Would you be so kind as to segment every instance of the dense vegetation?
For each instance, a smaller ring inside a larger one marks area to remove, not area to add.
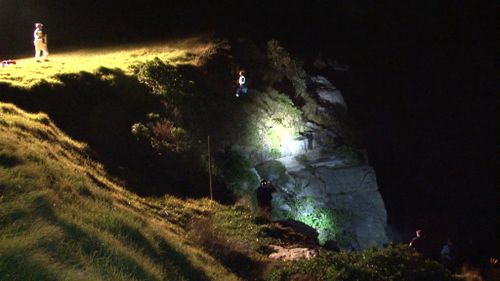
[[[159,59],[135,62],[128,70],[102,67],[91,72],[62,73],[26,88],[20,88],[7,84],[0,84],[0,99],[14,104],[0,103],[0,280],[314,280],[450,280],[449,274],[441,267],[405,248],[393,247],[359,253],[350,252],[332,253],[320,250],[320,257],[306,262],[291,263],[274,261],[268,258],[268,245],[286,243],[276,232],[273,225],[250,211],[248,202],[224,205],[205,199],[180,199],[169,194],[195,198],[206,196],[206,138],[209,134],[215,141],[214,149],[216,197],[226,202],[232,199],[227,189],[243,178],[253,180],[246,170],[256,159],[226,148],[231,142],[258,148],[255,155],[267,153],[274,157],[280,156],[276,144],[283,135],[294,136],[301,129],[296,126],[308,109],[300,92],[304,84],[299,64],[289,60],[290,55],[274,41],[267,47],[274,64],[269,64],[265,54],[247,44],[244,53],[251,53],[255,62],[248,67],[264,69],[251,80],[255,85],[247,98],[236,100],[230,76],[239,63],[227,61],[227,46],[220,44],[196,59],[184,52],[185,59],[176,57],[176,61],[192,62],[185,65]],[[265,69],[282,73],[282,80],[267,75]],[[271,127],[282,128],[286,133],[275,134]],[[240,60],[247,63],[251,58],[242,56]],[[292,90],[286,87],[287,80],[293,85]],[[29,111],[45,113],[27,113],[17,106]],[[276,64],[280,60],[287,64]]]
[[[360,252],[323,253],[318,258],[306,261],[294,262],[289,266],[276,270],[270,275],[269,280],[277,281],[294,280],[309,280],[313,281],[318,280],[341,281],[345,280],[372,281],[402,281],[433,280],[437,281],[454,280],[450,273],[443,270],[442,266],[438,263],[422,259],[420,255],[413,251],[408,249],[404,244],[400,246],[391,246],[380,249],[375,248]]]
[[[179,64],[182,58],[164,61],[157,58],[149,61],[134,63],[126,69],[100,67],[93,72],[60,73],[50,78],[49,82],[43,80],[28,88],[17,88],[7,84],[0,85],[2,100],[14,103],[33,112],[46,112],[68,134],[87,143],[111,173],[125,180],[128,188],[142,194],[161,194],[168,193],[194,197],[205,196],[207,162],[207,136],[212,136],[215,155],[214,169],[220,189],[221,199],[229,197],[224,192],[239,173],[231,173],[227,160],[238,151],[228,151],[228,147],[235,144],[254,148],[253,156],[257,157],[236,162],[251,164],[260,157],[280,157],[279,145],[283,138],[296,138],[300,129],[302,110],[292,100],[294,92],[284,93],[271,87],[275,79],[264,78],[266,70],[258,71],[250,81],[252,88],[247,98],[235,99],[232,71],[233,62],[227,62],[228,55],[219,56],[224,52],[225,42],[211,45],[211,49],[194,58],[191,53],[185,51],[187,64]],[[265,61],[265,53],[252,55]],[[241,165],[231,170],[246,170]],[[219,79],[219,83],[210,82]]]

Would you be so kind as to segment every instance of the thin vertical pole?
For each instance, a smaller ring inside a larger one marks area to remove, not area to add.
[[[213,197],[212,180],[212,172],[211,161],[212,163],[211,156],[211,149],[210,140],[210,136],[208,136],[208,163],[209,181],[210,199],[211,200],[213,201]]]

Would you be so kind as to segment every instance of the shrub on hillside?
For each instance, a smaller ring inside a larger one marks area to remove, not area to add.
[[[154,94],[175,100],[191,90],[189,88],[193,86],[193,82],[187,79],[179,72],[177,67],[173,65],[164,62],[158,58],[154,58],[156,59],[137,65],[133,67],[134,73],[139,81],[149,87]]]
[[[294,106],[290,98],[283,94],[271,89],[264,92],[253,92],[249,102],[244,105],[238,114],[237,118],[241,123],[239,130],[232,132],[235,143],[252,147],[265,158],[277,158],[281,156],[282,146],[287,142],[298,136],[302,128],[302,114],[301,110]]]
[[[238,197],[245,198],[251,207],[257,206],[255,188],[258,186],[259,180],[256,174],[251,170],[252,164],[243,154],[233,150],[228,150],[226,151],[218,151],[214,156],[215,164],[214,175],[220,176],[234,194]]]
[[[166,119],[161,119],[161,120],[150,122],[146,124],[138,123],[132,125],[132,133],[136,138],[148,141],[153,149],[160,154],[163,152],[180,152],[188,150],[190,147],[190,142],[186,131],[182,128],[177,127],[170,121]]]
[[[336,281],[450,281],[456,280],[452,276],[442,265],[436,262],[425,259],[419,254],[405,245],[397,245],[384,248],[374,248],[361,252],[321,253],[318,258],[305,261],[298,261],[290,263],[281,268],[275,269],[267,278],[268,281],[302,280],[317,281],[323,280]]]
[[[298,198],[294,200],[294,204],[289,204],[292,210],[285,212],[275,212],[276,218],[290,219],[302,222],[307,225],[315,229],[318,233],[318,240],[320,245],[324,245],[327,240],[335,240],[342,249],[347,249],[356,248],[355,235],[352,230],[345,227],[347,221],[351,221],[354,219],[352,214],[344,210],[338,210],[316,206],[315,202],[313,199],[305,197],[306,198]]]
[[[294,59],[286,49],[276,40],[270,40],[267,45],[267,52],[272,66],[277,73],[276,78],[283,76],[290,80],[295,90],[295,94],[304,98],[307,94],[306,91],[307,87],[306,84],[307,74],[298,61]]]
[[[290,81],[293,86],[295,93],[294,99],[299,99],[301,100],[295,103],[302,104],[302,110],[307,119],[312,120],[318,123],[323,123],[323,117],[316,113],[318,106],[317,102],[307,93],[307,81],[308,77],[300,62],[299,62],[276,40],[270,40],[267,45],[267,51],[271,66],[275,70],[276,78],[281,80],[280,77],[284,77]]]
[[[187,152],[191,147],[190,132],[183,127],[184,122],[183,109],[185,106],[187,97],[192,95],[194,88],[194,83],[183,75],[176,66],[166,63],[156,57],[154,60],[145,62],[134,66],[133,70],[139,82],[147,86],[152,94],[160,97],[159,103],[163,105],[164,110],[160,113],[149,113],[146,117],[147,121],[134,123],[131,129],[132,133],[137,139],[147,141],[155,152],[161,154],[165,152]]]

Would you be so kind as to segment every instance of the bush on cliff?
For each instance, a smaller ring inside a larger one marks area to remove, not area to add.
[[[439,263],[425,259],[419,254],[405,245],[397,245],[384,248],[374,248],[361,252],[321,253],[319,257],[306,261],[302,260],[293,262],[281,268],[275,269],[268,277],[267,281],[296,281],[300,280],[317,281],[325,280],[334,281],[447,281],[451,281],[455,280],[447,270]]]

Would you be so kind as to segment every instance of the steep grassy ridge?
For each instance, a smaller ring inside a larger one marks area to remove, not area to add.
[[[0,280],[236,280],[237,277],[224,268],[221,263],[199,249],[187,243],[180,218],[187,222],[192,216],[209,213],[217,206],[206,201],[184,203],[174,198],[149,202],[126,191],[108,179],[99,164],[94,163],[85,156],[86,146],[70,139],[56,127],[45,114],[27,114],[11,104],[0,103]],[[164,219],[167,213],[173,213],[170,217],[176,224]],[[169,205],[173,207],[182,205],[182,209],[169,211]]]

